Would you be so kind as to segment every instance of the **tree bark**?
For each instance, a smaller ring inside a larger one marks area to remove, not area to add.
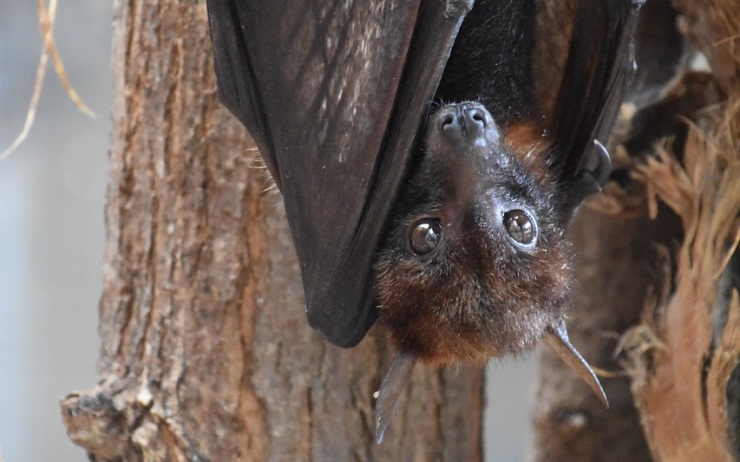
[[[712,73],[687,72],[670,87],[656,91],[657,62],[668,64],[667,54],[677,55],[676,38],[662,46],[657,28],[672,24],[654,17],[644,22],[648,48],[636,49],[640,67],[640,52],[648,49],[639,88],[644,93],[634,97],[645,105],[631,120],[631,130],[621,140],[632,155],[651,155],[634,163],[621,182],[630,186],[626,191],[617,189],[609,202],[611,215],[585,208],[573,228],[577,256],[576,270],[579,286],[574,301],[572,339],[594,366],[621,373],[603,382],[612,407],[607,411],[599,407],[593,397],[545,350],[542,355],[536,417],[536,460],[571,461],[664,460],[668,461],[727,460],[740,457],[740,436],[737,407],[740,400],[740,321],[737,290],[740,283],[737,244],[740,234],[740,160],[737,142],[740,131],[740,54],[736,39],[740,24],[740,4],[731,1],[711,0],[702,2],[674,0],[680,28],[708,58]],[[676,15],[662,5],[652,13]],[[631,196],[638,199],[637,207],[623,201]],[[672,60],[679,70],[688,59]],[[615,349],[625,353],[615,360]],[[637,433],[640,424],[646,439]]]
[[[277,195],[266,191],[268,181],[244,128],[217,103],[204,1],[132,0],[118,2],[115,18],[114,55],[115,91],[109,191],[106,208],[107,244],[100,312],[101,355],[98,385],[86,392],[69,394],[61,404],[70,438],[88,451],[92,460],[195,461],[481,460],[482,370],[474,368],[417,369],[382,445],[374,443],[373,397],[391,358],[383,336],[375,331],[355,349],[343,350],[327,344],[306,325],[299,269]]]
[[[682,221],[685,237],[681,247],[676,249],[675,288],[647,305],[640,329],[651,333],[651,340],[638,339],[628,351],[636,405],[640,411],[652,453],[656,460],[685,461],[703,460],[730,461],[740,457],[738,442],[738,418],[740,347],[740,305],[737,300],[740,287],[740,269],[737,246],[740,237],[740,154],[737,145],[740,129],[740,53],[736,34],[740,28],[740,5],[736,2],[721,0],[694,2],[673,0],[681,15],[682,29],[709,61],[712,78],[701,86],[696,78],[690,92],[707,96],[720,94],[721,98],[707,99],[706,109],[696,112],[678,150],[673,142],[673,152],[658,150],[659,155],[640,168],[638,173],[652,194],[675,211]]]

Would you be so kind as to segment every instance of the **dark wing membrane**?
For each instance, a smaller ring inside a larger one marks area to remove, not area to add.
[[[534,112],[532,96],[532,55],[536,40],[535,27],[539,20],[536,10],[536,0],[476,0],[475,6],[462,24],[435,97],[444,103],[474,101],[482,103],[490,113],[498,126],[505,127],[511,122],[530,115]]]
[[[248,34],[242,35],[242,27],[240,21],[241,10],[245,3],[237,0],[207,0],[210,33],[213,51],[218,95],[221,102],[248,128],[276,182],[280,181],[274,157],[274,150],[261,98],[260,88],[256,74],[260,71],[255,68],[254,57],[250,55],[246,40],[250,39]]]
[[[635,68],[632,38],[638,12],[643,0],[578,0],[576,10],[576,17],[565,70],[550,126],[554,139],[556,157],[553,161],[553,167],[563,183],[567,183],[583,169],[586,159],[594,158],[594,139],[606,145],[625,92],[627,83]]]
[[[397,0],[313,0],[207,0],[219,94],[221,100],[249,129],[284,197],[286,212],[302,271],[309,322],[330,341],[343,347],[358,343],[376,319],[370,276],[375,250],[407,166],[411,146],[466,8],[450,8],[445,1]]]

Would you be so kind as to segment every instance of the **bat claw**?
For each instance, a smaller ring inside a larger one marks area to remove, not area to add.
[[[612,167],[611,159],[607,148],[599,141],[595,139],[594,144],[598,149],[596,154],[597,164],[595,168],[593,169],[591,174],[598,185],[603,186],[609,178]]]
[[[605,407],[609,407],[608,400],[598,378],[595,374],[590,366],[570,342],[568,336],[564,320],[560,319],[555,325],[550,327],[546,333],[545,339],[548,344],[563,361],[593,390]]]
[[[607,182],[611,173],[612,166],[610,156],[606,148],[600,141],[594,139],[594,145],[598,148],[595,154],[591,158],[592,165],[595,158],[595,164],[591,169],[588,165],[576,174],[571,183],[570,190],[567,203],[574,209],[580,205],[586,197],[601,191],[601,186]]]
[[[394,359],[388,372],[384,379],[378,392],[378,396],[375,408],[376,432],[376,437],[377,445],[381,443],[385,432],[389,425],[396,411],[398,400],[408,381],[416,361],[416,357],[409,353],[399,352]]]

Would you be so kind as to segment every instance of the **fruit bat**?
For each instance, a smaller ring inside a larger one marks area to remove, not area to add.
[[[376,411],[378,442],[382,437],[404,384],[417,360],[429,363],[484,360],[530,349],[542,338],[607,402],[593,371],[568,340],[563,316],[573,286],[566,229],[579,203],[607,179],[611,165],[604,146],[633,65],[631,41],[639,0],[404,0],[207,0],[219,99],[248,128],[282,196],[300,265],[309,324],[328,340],[341,347],[355,346],[379,319],[398,352],[380,388]],[[539,45],[546,41],[565,43],[563,61],[543,53]]]

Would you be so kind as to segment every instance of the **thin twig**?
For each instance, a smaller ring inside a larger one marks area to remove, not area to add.
[[[67,77],[53,38],[53,32],[58,0],[49,0],[48,10],[43,0],[38,0],[39,18],[39,25],[44,41],[44,48],[40,57],[33,91],[23,128],[21,132],[10,146],[0,154],[0,161],[10,155],[27,137],[34,122],[46,72],[49,56],[51,55],[54,63],[56,72],[67,94],[79,110],[91,117],[95,117],[94,113],[79,97],[70,84]]]
[[[53,37],[52,30],[53,25],[48,21],[46,8],[44,4],[44,0],[38,0],[39,6],[40,19],[42,27],[42,31],[46,47],[46,53],[52,56],[55,69],[62,85],[69,97],[79,110],[88,116],[94,118],[95,114],[81,99],[72,86],[69,81]],[[55,3],[58,0],[49,0]],[[46,27],[43,25],[49,25]]]

